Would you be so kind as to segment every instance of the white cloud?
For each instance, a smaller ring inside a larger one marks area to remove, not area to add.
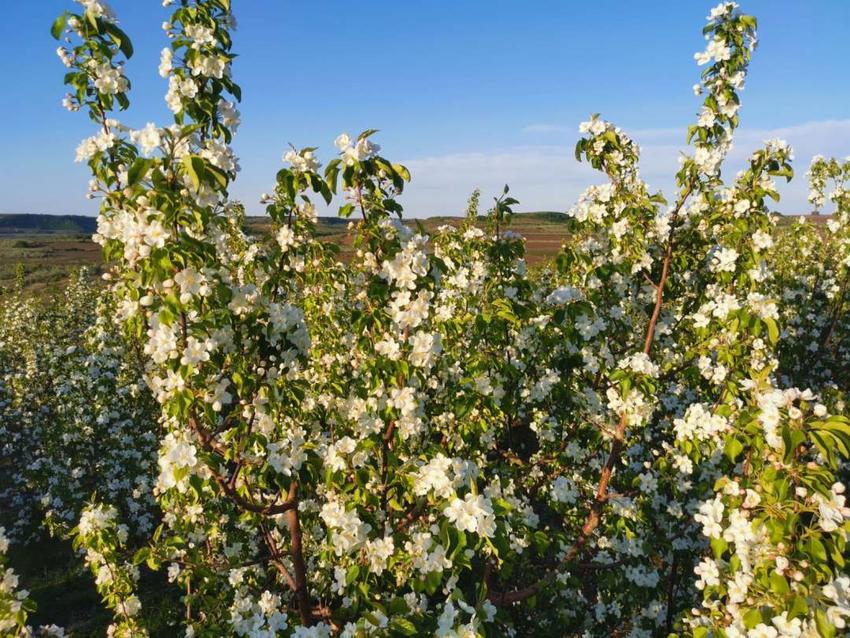
[[[440,214],[462,214],[469,194],[474,187],[482,188],[482,204],[487,204],[491,195],[498,194],[505,183],[510,184],[512,193],[521,203],[519,210],[567,210],[587,185],[604,181],[601,175],[575,160],[573,149],[578,136],[577,128],[553,124],[533,124],[525,128],[524,132],[544,134],[559,138],[557,144],[540,144],[408,159],[405,163],[414,177],[402,198],[407,216],[423,217]],[[812,156],[817,154],[840,157],[850,154],[850,119],[810,122],[772,129],[742,128],[735,133],[735,145],[726,163],[726,174],[730,175],[744,167],[747,157],[767,139],[779,137],[788,141],[795,150],[795,178],[788,184],[781,182],[778,189],[783,199],[774,207],[784,213],[809,212],[805,173]],[[684,148],[685,127],[678,129],[625,130],[642,146],[641,171],[644,178],[652,187],[671,194],[680,151]]]

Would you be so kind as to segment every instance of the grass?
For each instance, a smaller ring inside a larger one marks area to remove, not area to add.
[[[65,629],[67,634],[76,638],[102,638],[112,621],[112,614],[101,602],[92,577],[85,566],[83,558],[75,554],[69,541],[47,538],[10,551],[10,565],[20,577],[20,587],[28,590],[37,608],[27,621],[32,626],[55,624]],[[141,599],[151,638],[164,638],[177,635],[180,620],[175,613],[181,606],[174,604],[179,594],[173,586],[167,582],[164,571],[152,572],[142,565],[138,594]]]

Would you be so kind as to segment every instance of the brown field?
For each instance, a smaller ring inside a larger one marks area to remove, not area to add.
[[[0,293],[11,290],[17,277],[23,275],[24,292],[37,294],[61,288],[71,272],[82,266],[88,266],[94,275],[99,275],[104,268],[100,248],[85,234],[68,234],[61,231],[36,233],[28,230],[0,230]],[[526,239],[527,258],[530,265],[538,265],[553,257],[568,238],[563,213],[523,213],[514,215],[511,228]],[[351,236],[346,224],[334,219],[321,218],[318,230],[319,239],[340,246],[340,258],[347,262],[351,253]],[[461,224],[461,218],[445,217],[435,217],[421,220],[409,220],[411,226],[419,222],[426,231],[432,233],[442,224]],[[258,235],[269,233],[271,227],[266,218],[248,217],[247,230]],[[824,223],[830,217],[822,215],[808,217],[816,223]],[[786,216],[781,221],[782,225],[790,224],[796,216]]]
[[[24,291],[35,293],[48,291],[62,286],[72,271],[82,266],[89,266],[94,274],[99,274],[103,266],[101,248],[85,235],[46,235],[24,235],[0,236],[0,292],[8,290],[13,287],[17,276],[23,275]]]
[[[558,218],[562,214],[540,213],[516,214],[511,224],[510,229],[521,234],[525,238],[528,263],[532,265],[538,265],[553,257],[568,237],[564,221]],[[340,249],[339,258],[346,262],[350,257],[352,237],[345,224],[330,224],[324,221],[319,224],[318,235],[321,240],[338,245]],[[419,221],[425,231],[433,234],[441,225],[459,225],[463,218],[435,217],[421,220],[410,220],[409,224],[414,227]],[[249,218],[248,228],[257,235],[269,232],[270,228],[269,224],[260,218]],[[552,215],[552,219],[541,218]],[[483,219],[480,226],[484,227]]]

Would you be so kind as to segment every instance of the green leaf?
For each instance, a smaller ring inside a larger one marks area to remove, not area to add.
[[[438,588],[442,581],[442,572],[437,571],[429,572],[425,578],[425,589],[429,594],[433,594]]]
[[[805,618],[808,614],[808,606],[804,597],[798,595],[794,597],[791,607],[788,612],[788,619],[801,618]]]
[[[394,170],[403,180],[408,182],[411,181],[411,176],[409,170],[404,166],[400,164],[393,164],[392,167]]]
[[[824,638],[833,638],[836,634],[836,629],[832,623],[830,623],[825,613],[822,609],[815,609],[815,621],[818,632]]]
[[[745,613],[743,617],[744,624],[747,629],[751,629],[763,622],[762,615],[758,609],[751,609]]]
[[[789,587],[785,577],[773,570],[770,575],[770,586],[772,591],[781,597],[789,591]]]
[[[502,515],[513,510],[513,506],[506,500],[502,498],[497,498],[493,500],[494,511],[498,515]]]
[[[716,560],[720,560],[728,547],[727,541],[720,537],[711,537],[710,543],[714,556]]]
[[[829,418],[826,422],[815,422],[811,424],[812,428],[829,432],[836,436],[848,437],[850,440],[850,426],[838,417],[834,416]]]
[[[730,462],[734,463],[745,447],[743,445],[737,438],[728,438],[724,447],[724,453]]]
[[[353,565],[347,572],[345,581],[347,586],[350,585],[357,580],[360,572],[360,569],[358,565]]]
[[[146,546],[138,550],[133,556],[133,564],[138,565],[146,561],[151,554],[151,548]]]
[[[813,429],[810,433],[811,439],[822,456],[824,457],[831,468],[836,468],[836,460],[830,440],[834,440],[832,436],[825,432],[821,431],[817,431]]]
[[[134,51],[133,46],[129,37],[125,32],[113,23],[104,23],[103,27],[110,37],[127,59],[132,58]]]
[[[146,174],[154,160],[139,157],[132,164],[128,172],[128,185],[131,186],[139,182]]]
[[[92,12],[86,11],[84,14],[88,22],[92,27],[95,33],[100,34],[101,32],[102,21],[98,20]]]
[[[575,150],[575,157],[578,162],[581,162],[582,158],[582,153],[584,145],[583,144],[584,140],[580,140],[576,145]]]
[[[552,541],[549,534],[541,530],[536,530],[533,535],[533,540],[536,548],[540,553],[544,553],[548,548],[551,544]]]
[[[779,330],[777,325],[774,319],[769,317],[762,320],[767,327],[768,331],[768,336],[771,344],[775,344],[778,340],[779,336]]]
[[[378,618],[374,613],[369,612],[365,614],[365,618],[373,625],[377,627],[378,626],[380,626],[381,622]]]
[[[817,537],[812,537],[809,542],[809,547],[808,549],[809,553],[816,562],[821,563],[825,563],[827,560],[827,554],[826,549],[822,542]]]
[[[61,15],[56,18],[51,27],[50,32],[54,39],[60,39],[61,36],[66,24],[67,20],[67,12],[63,12]]]
[[[325,168],[325,180],[331,192],[336,193],[338,177],[340,170],[341,161],[338,159],[332,159]]]
[[[201,157],[194,155],[188,155],[183,158],[184,168],[191,180],[195,190],[199,190],[201,182],[205,175],[205,165],[204,161]]]
[[[211,165],[207,165],[209,166],[205,166],[205,173],[213,178],[219,185],[223,189],[227,187],[228,182],[228,178],[226,173],[221,169]]]
[[[805,443],[806,439],[805,433],[800,430],[791,430],[786,423],[783,427],[783,440],[785,445],[784,460],[785,463],[791,463],[799,446]]]
[[[404,635],[410,636],[414,636],[418,634],[418,631],[416,627],[409,619],[401,617],[395,617],[391,623],[391,627]]]

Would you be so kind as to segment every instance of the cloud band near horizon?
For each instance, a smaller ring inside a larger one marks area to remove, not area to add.
[[[411,171],[413,179],[401,199],[408,216],[463,215],[468,196],[475,187],[482,190],[482,206],[507,183],[520,203],[519,210],[568,210],[588,185],[604,181],[603,177],[588,166],[575,161],[573,148],[579,137],[577,127],[540,123],[527,126],[522,131],[530,138],[556,138],[556,142],[549,141],[499,149],[472,151],[413,158],[403,162]],[[725,163],[724,174],[727,178],[744,167],[748,157],[768,139],[779,137],[789,142],[794,150],[795,176],[790,183],[778,182],[781,200],[773,206],[781,213],[797,214],[810,212],[806,174],[813,155],[844,157],[850,154],[850,119],[807,122],[775,129],[739,128],[734,137],[734,146]],[[685,129],[659,129],[631,130],[623,128],[641,147],[641,174],[653,190],[661,189],[666,194],[671,193],[680,153],[687,148],[684,143]]]

